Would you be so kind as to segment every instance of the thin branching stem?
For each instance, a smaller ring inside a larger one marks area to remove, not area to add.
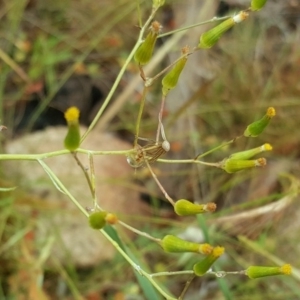
[[[62,149],[64,150],[60,150],[56,151],[37,154],[0,154],[0,160],[41,160],[49,158],[63,155],[70,154],[70,151],[66,149]],[[132,153],[135,153],[136,151],[135,149],[123,150],[115,151],[111,150],[105,151],[95,151],[79,148],[75,150],[78,153],[90,154],[95,155],[128,155]]]
[[[161,184],[156,175],[152,169],[150,165],[150,164],[146,158],[145,161],[145,162],[153,178],[164,195],[167,200],[172,204],[173,207],[175,204],[174,200],[170,197],[164,188]]]
[[[160,38],[168,36],[179,32],[188,30],[192,28],[193,28],[210,23],[225,20],[229,18],[231,18],[231,16],[225,16],[223,17],[213,17],[212,19],[201,22],[191,25],[176,29],[177,30],[170,31],[159,35],[158,38]]]
[[[88,172],[88,168],[84,166],[78,157],[76,152],[72,152],[72,155],[83,172],[88,184],[90,190],[94,200],[95,196],[95,190],[94,190],[92,182]]]
[[[156,137],[156,146],[159,142],[159,138],[162,127],[162,119],[165,103],[165,99],[167,98],[163,95],[162,97],[160,111],[159,110],[158,121],[158,125]],[[164,140],[166,140],[165,138]]]
[[[139,137],[139,133],[141,121],[144,108],[146,99],[147,89],[145,86],[142,93],[141,103],[140,104],[137,120],[136,123],[135,135],[134,144],[134,149],[137,145],[137,142]]]
[[[92,122],[85,133],[83,135],[81,139],[81,143],[83,142],[90,132],[95,126],[102,115],[107,106],[111,100],[124,74],[127,67],[131,61],[134,56],[135,53],[143,41],[143,37],[145,32],[156,13],[157,9],[153,10],[142,28],[141,28],[139,36],[137,42],[128,56],[115,81],[107,96],[98,112],[97,113]]]
[[[194,271],[192,270],[186,270],[182,271],[168,271],[155,273],[149,274],[151,277],[157,277],[168,276],[189,275],[193,275],[194,273]]]
[[[200,154],[195,157],[195,160],[199,160],[198,159],[208,155],[209,154],[210,154],[230,144],[235,142],[238,139],[244,136],[239,136],[235,138],[216,147],[204,153]]]
[[[158,162],[167,163],[181,163],[179,164],[188,163],[194,163],[208,166],[220,168],[220,164],[221,165],[219,162],[215,163],[206,162],[193,159],[184,159],[180,160],[162,159],[157,159]]]
[[[127,253],[121,248],[119,244],[108,235],[105,231],[101,229],[101,232],[109,241],[123,257],[133,268],[143,276],[147,278],[151,283],[158,291],[159,293],[169,300],[175,300],[177,299],[173,297],[168,294],[160,287],[152,277],[152,276],[145,271],[131,259]],[[89,217],[89,213],[85,210],[77,200],[69,191],[63,184],[55,174],[43,161],[39,161],[39,162],[43,168],[50,177],[53,182],[60,190],[64,192],[83,214],[87,217]]]
[[[139,235],[147,238],[155,242],[160,244],[161,243],[161,239],[157,238],[156,238],[145,232],[139,230],[131,226],[124,222],[119,220],[118,223],[119,224],[131,231]]]
[[[194,274],[193,277],[192,275],[188,281],[187,281],[183,290],[178,298],[178,300],[183,300],[184,296],[186,293],[189,287],[193,280],[196,276]]]

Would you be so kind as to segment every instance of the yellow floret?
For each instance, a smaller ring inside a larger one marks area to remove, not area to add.
[[[78,121],[80,113],[79,109],[77,107],[73,106],[73,107],[68,108],[64,115],[66,120],[68,121],[66,122],[71,122]]]

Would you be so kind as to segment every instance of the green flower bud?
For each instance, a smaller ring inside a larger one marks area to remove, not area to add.
[[[228,158],[222,161],[221,168],[227,172],[228,173],[234,173],[245,169],[257,167],[262,167],[266,165],[266,163],[267,163],[265,158],[259,158],[255,160],[240,160]]]
[[[181,239],[175,236],[171,235],[167,235],[162,239],[161,244],[161,245],[165,252],[179,253],[184,252],[191,252],[200,253],[206,255],[210,254],[213,248],[212,246],[206,243],[204,244],[200,244],[187,241]]]
[[[170,90],[176,87],[179,77],[186,63],[188,57],[187,56],[184,56],[177,62],[169,73],[165,75],[163,79],[162,80],[162,92],[164,96],[166,96]],[[181,53],[184,55],[189,53],[189,47],[187,46],[183,48]]]
[[[74,151],[79,147],[80,143],[80,136],[79,119],[79,115],[80,113],[77,107],[70,107],[65,113],[65,115],[64,115],[68,125],[68,131],[66,136],[64,140],[64,144],[65,148],[71,151]]]
[[[267,143],[263,145],[262,146],[251,149],[244,151],[238,152],[231,155],[230,155],[229,159],[240,160],[246,160],[251,158],[257,154],[266,151],[270,151],[272,150],[272,146],[269,144]]]
[[[107,212],[103,211],[97,211],[90,214],[89,219],[89,225],[94,229],[102,229],[106,224],[106,220]]]
[[[252,0],[251,3],[251,7],[250,7],[252,11],[256,11],[259,10],[266,4],[267,0]]]
[[[247,127],[244,133],[244,136],[249,137],[256,137],[264,131],[264,130],[268,125],[270,121],[276,114],[276,112],[274,108],[273,107],[269,107],[267,110],[266,114],[259,120],[254,122],[247,126]]]
[[[216,204],[214,203],[200,204],[196,204],[184,199],[177,200],[174,206],[174,210],[177,215],[182,216],[194,215],[202,213],[210,212],[214,212],[216,209]]]
[[[139,47],[136,52],[134,56],[135,61],[141,65],[143,65],[147,64],[150,60],[152,56],[157,37],[161,29],[161,26],[159,22],[155,21],[151,24],[151,25],[149,34],[146,37],[144,41]]]
[[[166,0],[153,0],[153,2],[152,6],[155,10],[156,9],[164,5],[165,1]]]
[[[248,16],[249,15],[246,11],[241,11],[239,14],[224,21],[218,25],[206,32],[202,34],[200,38],[200,42],[198,45],[199,48],[203,48],[205,49],[210,48],[217,43],[217,42],[225,32],[226,32],[236,24],[241,22],[245,20]]]
[[[194,272],[196,276],[202,276],[210,269],[212,265],[224,252],[224,247],[216,246],[218,247],[213,248],[212,252],[206,257],[201,261],[195,264],[193,268]]]
[[[292,271],[291,266],[292,265],[286,264],[280,267],[276,267],[256,266],[251,266],[246,269],[245,273],[248,277],[252,279],[257,278],[269,276],[282,275],[290,275]]]

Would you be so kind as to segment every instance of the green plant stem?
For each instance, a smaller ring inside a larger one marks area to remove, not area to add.
[[[180,295],[178,299],[179,300],[183,300],[184,296],[186,293],[190,285],[196,276],[197,275],[192,275],[188,281],[186,283],[183,290]]]
[[[161,239],[156,238],[152,236],[145,232],[139,230],[129,225],[124,222],[119,220],[118,223],[119,224],[131,231],[139,235],[147,238],[155,242],[160,244],[161,243]]]
[[[167,299],[170,300],[175,300],[177,299],[167,294],[155,281],[150,274],[149,274],[145,271],[131,259],[128,255],[120,246],[115,240],[111,238],[109,234],[107,233],[102,229],[100,230],[99,230],[109,241],[123,257],[133,268],[143,276],[147,278],[151,283],[158,291],[162,295]],[[67,195],[79,210],[80,210],[88,219],[89,215],[88,213],[68,190],[58,178],[55,174],[43,161],[39,161],[39,162],[48,175],[55,185],[56,186]]]
[[[212,19],[201,22],[191,25],[176,29],[177,30],[170,31],[159,35],[158,38],[161,38],[170,35],[174,34],[181,31],[185,31],[189,29],[193,28],[210,23],[216,22],[228,19],[229,18],[231,18],[231,16],[225,16],[223,17],[213,17]]]
[[[196,160],[205,156],[222,148],[234,142],[238,139],[244,136],[239,136],[235,138],[216,147],[202,154],[197,155],[195,158],[195,160]]]
[[[169,271],[161,272],[150,274],[148,274],[152,277],[170,276],[185,275],[190,275],[194,274],[194,271],[192,270],[187,270],[183,271]]]
[[[95,126],[102,115],[105,109],[109,103],[117,88],[124,74],[126,69],[133,57],[136,51],[143,41],[143,37],[145,32],[153,18],[157,10],[153,10],[151,14],[140,31],[140,33],[137,42],[128,56],[115,81],[107,96],[98,112],[90,125],[87,130],[83,135],[81,139],[81,143],[83,142],[89,133]]]
[[[146,96],[147,92],[147,88],[145,86],[143,90],[143,91],[140,105],[137,119],[136,124],[135,134],[134,145],[134,149],[137,145],[137,142],[139,137],[139,133],[141,121],[142,116],[145,104]]]
[[[157,146],[159,142],[159,138],[162,126],[163,126],[162,123],[162,119],[165,103],[166,98],[163,94],[161,101],[161,106],[158,117],[158,125],[156,137],[156,144]]]
[[[76,152],[73,152],[72,154],[78,165],[81,169],[83,172],[88,184],[90,190],[94,201],[95,203],[95,191],[90,175],[88,173],[88,169],[85,167],[84,166],[79,159]]]
[[[38,154],[0,154],[0,160],[40,160],[52,157],[68,154],[71,152],[69,150],[63,149],[64,150],[52,151],[54,152],[49,152]],[[135,149],[124,150],[114,151],[94,151],[78,148],[75,153],[81,153],[95,155],[127,155],[133,153],[137,152],[136,151]]]
[[[153,178],[164,195],[167,200],[172,204],[173,207],[175,204],[174,200],[170,197],[164,188],[159,181],[156,175],[152,169],[147,159],[144,160]]]
[[[209,166],[220,168],[220,162],[214,163],[205,162],[193,159],[174,160],[164,159],[157,159],[157,162],[168,163],[194,163]]]
[[[147,80],[152,83],[151,84],[147,84],[150,86],[153,82],[154,81],[159,77],[165,73],[171,68],[179,61],[183,58],[193,54],[196,49],[196,48],[191,51],[182,55],[178,58],[165,68],[153,77]]]

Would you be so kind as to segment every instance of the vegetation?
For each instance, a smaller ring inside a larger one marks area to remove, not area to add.
[[[253,0],[240,13],[233,13],[162,33],[162,26],[159,20],[172,1],[153,0],[152,2],[119,0],[109,5],[104,0],[102,10],[92,1],[52,1],[51,5],[27,1],[14,0],[6,3],[3,11],[0,52],[2,80],[0,84],[2,132],[3,139],[19,134],[15,112],[19,112],[19,104],[38,94],[40,101],[21,131],[31,131],[47,107],[52,104],[56,109],[55,97],[73,74],[104,78],[105,71],[112,69],[107,76],[111,85],[83,135],[80,135],[79,119],[85,110],[76,103],[62,109],[68,129],[66,136],[61,136],[62,150],[36,154],[0,154],[0,160],[17,162],[23,160],[38,162],[53,184],[53,188],[63,193],[86,218],[86,224],[104,236],[118,252],[113,260],[83,269],[68,261],[61,263],[52,254],[53,238],[49,237],[43,244],[39,244],[34,235],[35,211],[44,207],[18,192],[18,182],[8,182],[3,168],[0,221],[1,285],[0,294],[2,299],[128,299],[204,299],[294,299],[300,295],[297,255],[294,250],[296,239],[288,229],[292,221],[283,212],[293,209],[297,213],[295,202],[299,187],[297,168],[291,163],[280,170],[271,181],[268,160],[278,160],[287,155],[290,163],[297,158],[298,140],[294,133],[298,105],[295,61],[299,60],[299,55],[291,43],[293,31],[271,24],[272,16],[267,16],[267,21],[254,18],[265,9],[266,0]],[[131,219],[108,210],[97,197],[97,185],[95,179],[94,158],[100,155],[122,155],[132,167],[132,174],[147,187],[154,182],[157,187],[145,188],[155,212],[151,217],[137,216],[140,225],[132,227]],[[87,209],[55,173],[46,159],[64,155],[74,157],[74,168],[80,168],[92,201]],[[132,136],[133,148],[121,150],[85,149],[80,146],[94,129],[101,130],[113,130],[126,129]],[[190,98],[174,103],[184,79],[194,84],[198,80],[192,70],[191,58],[210,54],[212,76],[207,77],[199,86],[193,86]],[[121,84],[127,75],[135,89],[141,83],[138,100],[125,103],[118,88],[122,87],[124,95],[129,88]],[[189,46],[181,45],[180,39],[193,29],[207,25]],[[21,201],[29,201],[31,219],[18,207]],[[134,232],[137,237],[134,241],[121,234],[122,228]],[[128,34],[123,37],[112,29],[119,25]],[[271,56],[255,54],[254,46],[258,52],[265,48],[277,48],[265,51]],[[84,154],[89,160],[88,170],[81,160],[79,154]],[[204,0],[202,9],[213,9],[212,2]],[[286,36],[286,44],[278,46],[278,35]],[[127,21],[134,17],[141,30],[133,29],[133,24]],[[165,55],[173,56],[174,52],[178,56],[168,63]],[[168,207],[169,219],[163,218],[164,207]],[[192,237],[188,237],[188,230],[197,230]],[[110,122],[117,114],[119,119]],[[165,44],[157,46],[162,39]]]

